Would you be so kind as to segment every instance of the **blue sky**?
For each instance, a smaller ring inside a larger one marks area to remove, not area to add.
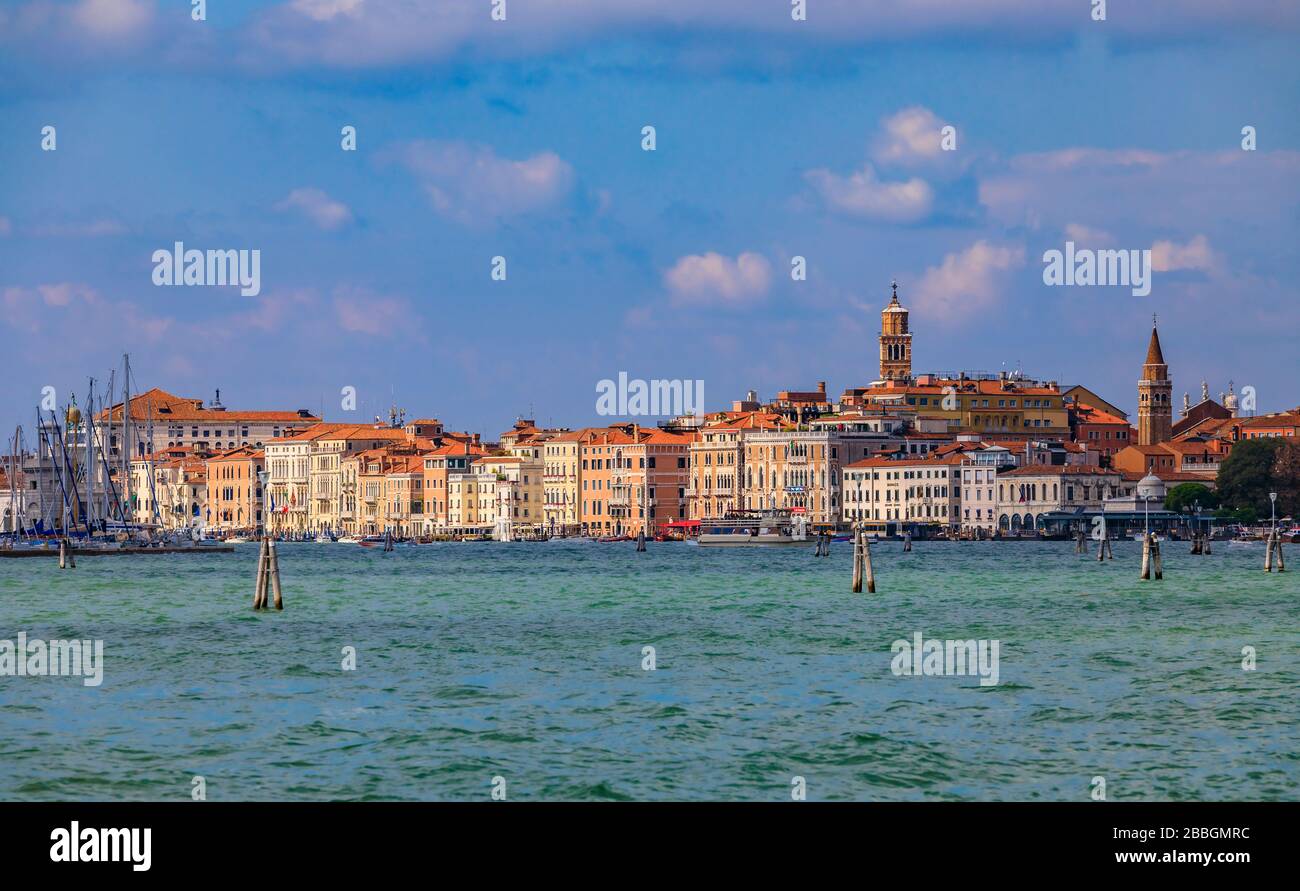
[[[1269,0],[1109,3],[1106,21],[1091,21],[1087,0],[993,0],[981,5],[810,0],[807,21],[793,22],[783,1],[507,0],[506,22],[490,20],[491,0],[438,3],[374,0],[210,1],[207,21],[194,22],[184,0],[19,0],[0,3],[0,326],[6,372],[0,419],[28,424],[43,385],[79,393],[129,351],[141,383],[246,408],[314,408],[337,420],[361,419],[397,404],[493,436],[520,414],[569,427],[595,422],[595,383],[616,376],[704,379],[707,405],[720,409],[745,391],[860,386],[876,377],[878,319],[893,277],[912,316],[917,370],[1010,370],[1090,387],[1130,410],[1154,311],[1177,393],[1255,386],[1261,412],[1300,404],[1300,305],[1296,291],[1300,135],[1294,6]],[[1082,246],[1153,250],[1157,270],[1149,297],[1121,288],[1047,288],[1041,255],[1070,239]],[[261,250],[262,293],[252,298],[222,287],[155,288],[150,255],[178,240],[193,248]],[[339,410],[341,387],[358,388],[358,414]],[[941,126],[956,127],[957,151],[936,150]],[[358,151],[340,150],[342,125],[357,127]],[[808,280],[790,280],[793,255],[807,257]],[[508,280],[491,281],[491,257],[506,257]],[[44,125],[57,127],[57,151],[40,150]],[[1258,150],[1242,151],[1241,127],[1257,128]],[[657,151],[641,150],[642,126],[657,128]]]

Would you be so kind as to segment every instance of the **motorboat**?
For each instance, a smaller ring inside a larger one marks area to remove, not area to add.
[[[702,522],[697,540],[699,546],[766,547],[815,544],[817,537],[809,534],[806,515],[786,510],[739,510],[730,512],[724,518]]]

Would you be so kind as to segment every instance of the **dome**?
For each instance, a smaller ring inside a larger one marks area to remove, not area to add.
[[[82,417],[79,409],[75,405],[71,405],[67,411],[65,418],[68,427],[77,427],[81,422]]]
[[[1137,489],[1137,495],[1143,499],[1159,500],[1163,501],[1166,494],[1166,487],[1163,481],[1159,477],[1154,474],[1149,474],[1138,482]]]

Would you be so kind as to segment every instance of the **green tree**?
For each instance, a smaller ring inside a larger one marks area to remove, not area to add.
[[[1209,512],[1218,507],[1219,500],[1215,493],[1203,484],[1197,483],[1183,483],[1172,488],[1167,494],[1165,502],[1165,509],[1180,514],[1192,514],[1193,506],[1198,503],[1203,511]]]
[[[1234,445],[1230,454],[1221,464],[1217,477],[1217,491],[1222,505],[1233,510],[1251,508],[1265,516],[1270,514],[1268,492],[1278,490],[1273,476],[1279,450],[1288,445],[1281,440],[1273,438],[1242,440]]]

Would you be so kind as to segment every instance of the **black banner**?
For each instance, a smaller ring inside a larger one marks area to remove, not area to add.
[[[765,874],[769,869],[874,871],[909,865],[945,876],[951,869],[973,880],[981,867],[997,868],[997,875],[1090,873],[1098,869],[1181,878],[1193,872],[1227,880],[1252,867],[1285,868],[1295,857],[1284,845],[1300,813],[1300,805],[1228,803],[1001,803],[829,804],[539,803],[491,801],[475,803],[52,803],[0,805],[6,865],[11,875],[38,872],[53,877],[204,878],[291,874],[299,878],[375,877],[375,870],[441,868],[508,869],[529,863],[543,876],[553,867],[571,877],[638,865],[656,874],[655,864],[680,863],[683,856],[731,875]]]

